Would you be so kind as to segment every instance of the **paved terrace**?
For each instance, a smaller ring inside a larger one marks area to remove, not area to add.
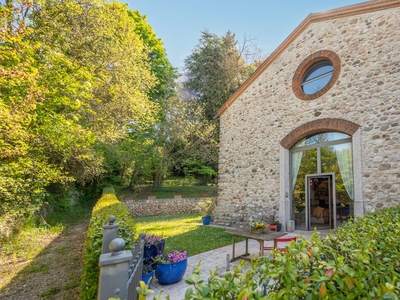
[[[151,297],[158,295],[162,290],[162,299],[166,299],[166,295],[170,295],[170,300],[179,300],[183,299],[187,288],[190,286],[184,282],[187,275],[191,275],[194,268],[196,268],[199,262],[202,261],[201,267],[202,271],[202,274],[206,279],[209,275],[209,270],[214,271],[218,266],[218,274],[222,275],[225,274],[227,267],[227,255],[232,256],[232,245],[227,246],[212,250],[188,257],[188,264],[186,272],[182,280],[176,284],[168,285],[162,285],[158,283],[157,279],[153,279],[152,284],[151,282],[150,287],[155,293]],[[249,240],[248,244],[250,256],[258,257],[259,247],[259,243],[255,240]],[[299,236],[300,235],[307,238],[311,238],[313,231],[302,231],[296,230],[286,234],[285,237]],[[245,241],[236,242],[236,256],[245,253]],[[241,260],[238,259],[231,263],[229,269],[233,270],[233,264],[238,264]],[[273,241],[266,241],[264,246],[273,246]],[[325,235],[329,234],[329,230],[324,230],[319,233]],[[269,253],[269,251],[265,251],[265,255]],[[285,244],[281,243],[279,245],[285,246]]]

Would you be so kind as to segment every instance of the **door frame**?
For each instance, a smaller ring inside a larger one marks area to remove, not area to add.
[[[309,178],[324,178],[329,177],[330,179],[329,199],[333,201],[329,201],[329,227],[332,228],[332,222],[335,230],[337,225],[336,222],[336,194],[335,179],[335,175],[334,171],[329,173],[311,174],[305,174],[305,201],[306,209],[305,213],[306,225],[306,230],[310,231],[311,224],[310,215],[310,205],[309,190],[310,186],[309,182]],[[333,218],[333,223],[332,221]]]

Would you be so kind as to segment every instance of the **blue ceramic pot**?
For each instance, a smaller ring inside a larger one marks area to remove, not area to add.
[[[158,280],[160,284],[168,285],[169,284],[173,284],[180,281],[183,277],[185,273],[187,266],[187,259],[184,260],[179,262],[167,262],[163,263],[157,262],[156,267],[156,277]]]
[[[203,225],[209,225],[211,220],[211,216],[203,216],[202,219]]]
[[[143,260],[144,264],[151,265],[153,264],[153,258],[157,256],[159,252],[163,253],[165,241],[163,239],[162,241],[154,244],[147,244],[144,246],[143,255]]]
[[[150,284],[152,280],[154,277],[154,270],[152,270],[152,271],[146,274],[142,274],[142,282],[143,280],[146,284]],[[149,281],[150,278],[150,283]]]

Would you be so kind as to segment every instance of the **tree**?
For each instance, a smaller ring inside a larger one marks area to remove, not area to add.
[[[1,52],[0,83],[0,116],[2,120],[0,127],[0,172],[5,175],[0,180],[1,218],[16,215],[26,216],[38,211],[51,190],[50,186],[57,184],[66,186],[70,181],[82,185],[101,179],[105,172],[115,170],[104,149],[100,145],[108,145],[108,150],[119,151],[118,147],[127,135],[129,124],[153,124],[159,114],[160,105],[149,98],[149,91],[158,81],[152,70],[147,47],[136,32],[135,22],[129,15],[126,5],[97,0],[76,2],[71,0],[24,2],[10,0],[0,7]]]
[[[186,78],[183,84],[193,98],[203,109],[205,119],[212,121],[218,110],[250,75],[255,69],[254,64],[248,64],[240,54],[244,53],[248,56],[248,47],[245,40],[240,49],[236,49],[238,44],[234,35],[229,30],[225,36],[220,37],[207,31],[202,31],[202,35],[197,45],[190,56],[185,60]]]
[[[241,45],[235,39],[235,35],[228,31],[225,36],[220,37],[207,31],[203,31],[198,44],[185,61],[185,72],[182,82],[183,90],[181,94],[186,100],[189,115],[186,136],[188,142],[175,154],[181,164],[180,169],[186,169],[191,165],[200,163],[204,167],[210,167],[216,171],[218,166],[219,127],[215,117],[219,109],[239,87],[254,71],[258,63],[256,59],[258,51],[255,47],[252,39],[245,40]],[[253,53],[250,49],[256,49]]]

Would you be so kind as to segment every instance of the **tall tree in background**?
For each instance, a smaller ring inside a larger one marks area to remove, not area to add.
[[[185,149],[191,149],[187,152],[200,163],[217,170],[219,131],[218,123],[214,119],[218,110],[233,94],[239,87],[255,70],[257,61],[253,59],[250,63],[244,58],[251,52],[248,44],[252,44],[252,40],[246,40],[240,45],[235,39],[235,35],[228,31],[225,36],[220,37],[207,31],[203,31],[197,45],[190,56],[185,61],[185,70],[183,86],[185,97],[190,107],[192,124],[196,124],[193,128],[189,142]]]
[[[195,48],[192,53],[185,61],[185,77],[184,88],[189,91],[195,102],[203,107],[203,117],[207,120],[212,120],[223,103],[228,100],[243,82],[254,72],[255,68],[253,64],[248,65],[241,55],[243,52],[236,48],[238,44],[234,35],[229,30],[225,36],[220,37],[207,31],[203,31],[198,44]]]

